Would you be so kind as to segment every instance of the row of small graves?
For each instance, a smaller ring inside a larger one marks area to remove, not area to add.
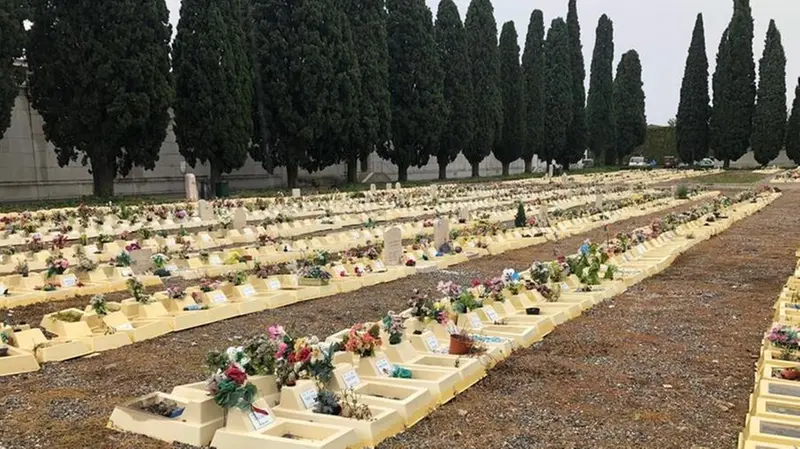
[[[127,288],[132,297],[119,303],[106,303],[103,294],[95,295],[85,310],[67,309],[44,316],[39,329],[21,328],[8,330],[16,348],[34,355],[34,363],[15,364],[12,359],[0,360],[0,375],[8,375],[39,368],[35,362],[61,361],[115,348],[237,316],[254,313],[298,302],[325,297],[396,279],[417,273],[440,269],[483,255],[496,254],[583,232],[624,219],[672,207],[684,200],[663,199],[653,204],[637,204],[603,213],[602,219],[596,216],[560,221],[552,228],[541,228],[538,234],[513,229],[482,237],[484,248],[453,240],[448,218],[438,220],[434,223],[433,243],[425,241],[403,246],[403,229],[393,226],[383,232],[383,247],[381,252],[366,253],[343,260],[331,261],[330,253],[318,251],[313,253],[313,266],[294,273],[271,273],[256,269],[254,262],[235,259],[234,264],[220,265],[220,275],[227,269],[228,281],[220,282],[203,279],[199,285],[185,289],[173,287],[151,296],[145,293],[144,286],[160,284],[160,277],[151,275],[119,276],[120,289]],[[707,192],[698,197],[715,197],[718,192]],[[53,334],[55,338],[47,339],[41,329]],[[444,252],[446,245],[453,249]]]
[[[800,261],[799,259],[794,275],[789,278],[784,286],[774,307],[775,311],[772,325],[765,335],[762,346],[761,355],[756,365],[754,390],[750,396],[748,413],[745,420],[745,427],[739,436],[739,449],[796,449],[800,444]],[[796,253],[800,259],[800,249]]]
[[[295,336],[276,324],[241,346],[207,354],[206,361],[212,374],[208,381],[176,386],[170,393],[156,392],[117,406],[109,418],[108,427],[167,441],[221,449],[272,448],[351,448],[374,447],[384,440],[403,431],[483,378],[496,363],[544,338],[557,326],[670,265],[682,251],[729,228],[733,223],[764,208],[780,194],[766,193],[730,201],[715,201],[675,220],[667,231],[661,224],[631,231],[630,237],[644,236],[629,247],[623,244],[629,237],[581,245],[577,253],[561,260],[534,262],[528,270],[518,272],[508,269],[495,279],[467,286],[441,282],[435,294],[414,296],[411,308],[398,314],[390,312],[374,323],[358,323],[324,339]],[[610,274],[598,279],[595,264]]]

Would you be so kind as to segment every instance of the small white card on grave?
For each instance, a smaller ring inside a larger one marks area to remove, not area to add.
[[[169,247],[171,247],[176,245],[176,241],[175,238],[168,238],[166,241],[166,245]]]
[[[458,333],[458,330],[455,325],[453,321],[447,321],[446,328],[447,332],[452,335]]]
[[[216,291],[215,292],[211,292],[210,295],[211,302],[215,304],[224,303],[228,300],[227,299],[223,292]]]
[[[243,234],[249,236],[253,235],[253,230],[250,228],[244,228],[243,230]]]
[[[303,391],[300,395],[303,403],[306,409],[311,409],[316,405],[318,393],[316,389],[308,389],[310,390]]]
[[[119,271],[120,276],[125,277],[132,277],[134,274],[131,268],[129,267],[123,267],[125,268],[120,268]]]
[[[343,265],[337,265],[333,267],[333,270],[340,276],[345,276],[348,274],[347,271]]]
[[[77,284],[77,278],[73,275],[66,275],[68,276],[63,276],[61,279],[61,283],[62,287],[75,287]]]
[[[390,362],[385,358],[380,358],[375,361],[375,365],[380,374],[386,376],[391,376],[394,371],[394,368]]]
[[[165,269],[171,273],[177,272],[178,271],[178,267],[174,264],[168,264],[170,265],[165,265]]]
[[[96,245],[92,244],[93,245],[88,245],[84,247],[85,253],[88,254],[93,254],[99,251]]]
[[[203,234],[202,233],[201,238],[204,242],[211,242],[212,240],[211,236],[208,234]]]
[[[220,265],[223,263],[218,255],[211,255],[209,258],[209,263],[212,265]]]
[[[271,424],[275,421],[275,418],[271,415],[260,413],[255,411],[251,411],[248,415],[250,421],[254,429],[255,430],[259,430]]]
[[[353,368],[343,374],[343,380],[346,388],[353,389],[358,386],[361,382],[359,377],[357,373]]]
[[[376,260],[375,263],[376,271],[383,271],[386,269],[384,263],[380,260]]]
[[[8,290],[8,288],[4,285],[6,284],[0,283],[0,295],[4,295]]]
[[[249,284],[245,284],[247,285],[243,285],[240,289],[240,292],[246,297],[256,296],[256,292],[253,286]]]
[[[115,326],[116,329],[121,331],[130,330],[134,330],[134,328],[130,322],[125,322],[127,323],[118,324],[120,325]]]
[[[490,306],[486,306],[484,307],[484,311],[491,322],[496,322],[500,320],[500,318],[496,311]]]
[[[438,341],[434,335],[428,335],[425,340],[427,346],[429,350],[435,352],[439,350],[440,346]]]
[[[471,241],[467,243],[467,246],[471,248],[475,248],[476,246],[475,242]]]
[[[562,281],[561,286],[562,291],[567,292],[569,291],[569,285],[565,282],[563,282]]]
[[[281,283],[277,279],[273,279],[268,281],[268,286],[270,290],[280,290],[281,288]]]
[[[472,328],[476,329],[480,329],[484,326],[483,325],[481,321],[477,315],[471,313],[470,317],[470,321]]]

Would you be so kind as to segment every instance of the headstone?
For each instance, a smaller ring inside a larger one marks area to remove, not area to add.
[[[234,229],[238,230],[242,230],[247,224],[247,209],[240,207],[234,210],[234,212],[232,224]]]
[[[567,184],[568,180],[567,174],[566,173],[562,173],[561,179],[564,184]]]
[[[403,255],[402,242],[402,230],[398,227],[391,227],[384,232],[383,238],[384,242],[383,259],[388,266],[396,266],[402,264],[401,260]]]
[[[540,204],[539,211],[537,219],[537,223],[539,227],[549,227],[548,214],[548,210],[549,208],[547,204]]]
[[[400,190],[401,188],[401,184],[400,182],[396,182],[395,187],[395,189]]]
[[[214,219],[214,214],[212,206],[208,202],[204,200],[200,200],[198,203],[198,210],[201,220],[205,221],[209,221]]]
[[[602,193],[598,193],[596,196],[595,207],[598,209],[602,210],[603,208],[604,202],[604,198]]]
[[[199,197],[198,192],[195,175],[191,173],[185,174],[185,186],[186,200],[192,202],[197,201]]]
[[[386,183],[386,190],[392,190],[392,183]]]
[[[373,183],[371,184],[370,185],[370,191],[373,192],[377,191],[377,188],[375,184]]]
[[[553,177],[553,173],[554,167],[551,163],[548,168],[548,178],[552,178]]]
[[[470,211],[468,207],[461,207],[459,210],[459,221],[468,222],[470,219]]]
[[[133,261],[130,266],[134,274],[139,275],[151,270],[153,267],[152,261],[153,251],[147,248],[136,250],[129,252]]]
[[[449,241],[450,228],[450,224],[448,218],[443,218],[436,221],[434,225],[434,245],[436,250],[439,250],[442,246]]]
[[[301,192],[299,188],[295,188],[293,189],[292,190],[292,197],[297,198],[301,197]]]

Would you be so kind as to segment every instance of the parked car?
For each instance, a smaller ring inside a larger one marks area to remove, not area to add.
[[[644,168],[648,166],[648,165],[644,157],[640,156],[632,156],[629,161],[628,166],[634,168]]]
[[[678,161],[677,157],[673,156],[665,156],[664,159],[664,168],[676,168],[678,165]]]
[[[704,168],[714,168],[714,161],[710,158],[705,158],[703,159],[697,163],[697,167]]]

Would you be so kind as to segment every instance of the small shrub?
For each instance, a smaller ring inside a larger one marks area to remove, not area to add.
[[[519,202],[517,213],[515,219],[515,227],[525,227],[527,224],[527,220],[525,212],[525,208],[523,204]]]
[[[689,195],[689,188],[685,185],[678,185],[675,191],[675,198],[678,199],[688,199]]]

